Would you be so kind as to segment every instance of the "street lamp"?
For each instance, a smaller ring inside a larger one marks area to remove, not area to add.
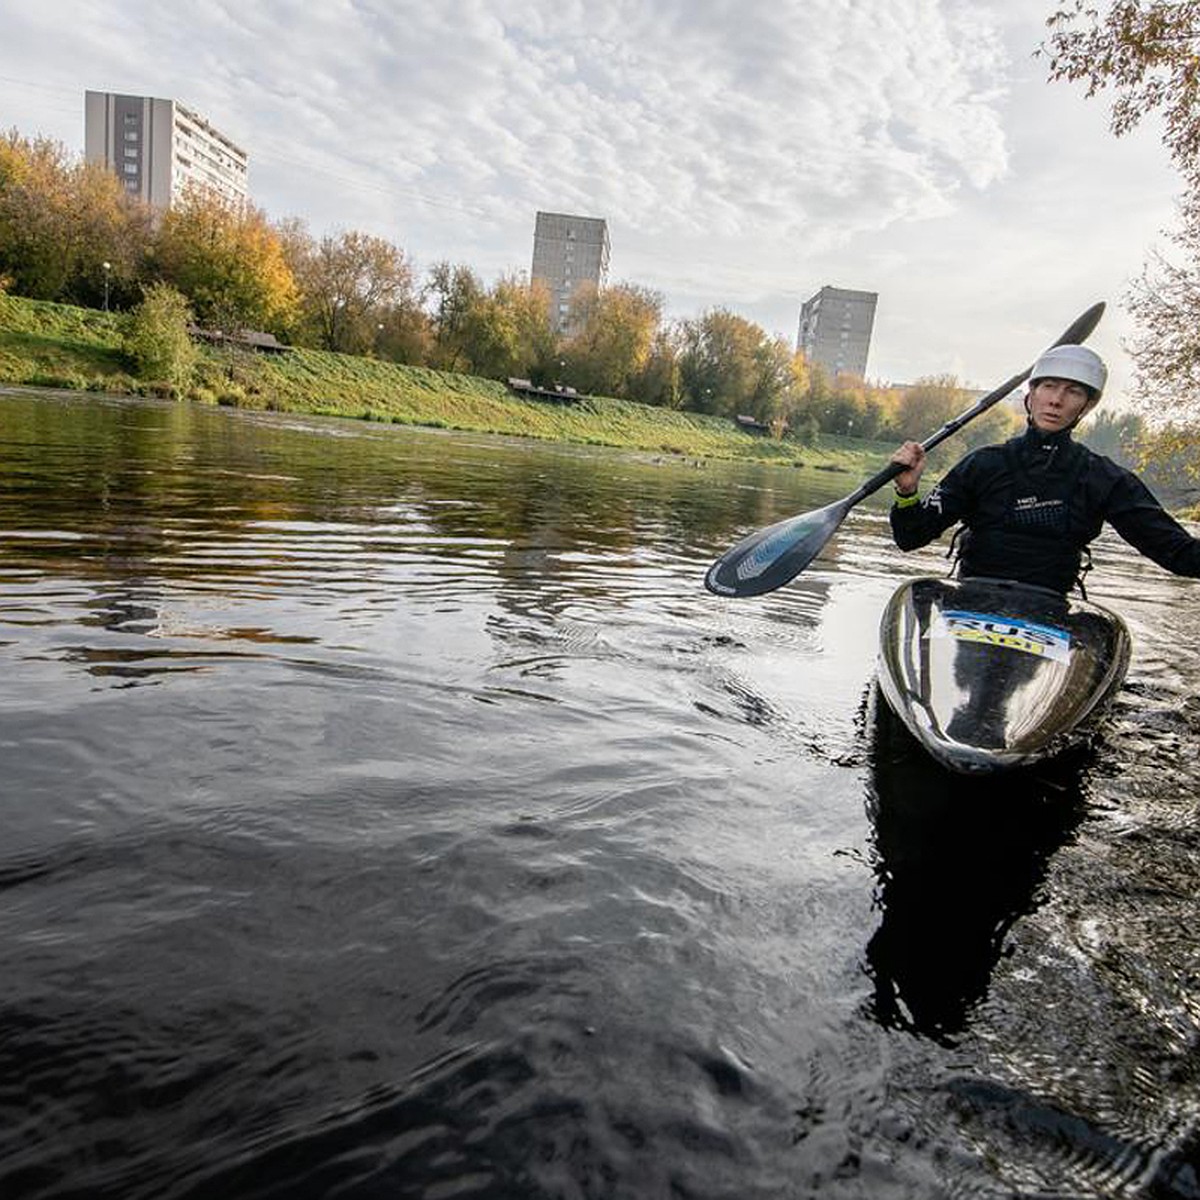
[[[109,294],[111,263],[108,261],[103,261],[101,265],[104,272],[104,301],[103,303],[104,311],[109,311]]]

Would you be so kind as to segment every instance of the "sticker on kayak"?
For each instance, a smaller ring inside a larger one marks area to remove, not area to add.
[[[1071,635],[1066,630],[1017,619],[967,611],[945,610],[941,614],[941,620],[930,630],[930,636],[952,637],[958,640],[989,644],[1012,649],[1058,661],[1068,661]]]

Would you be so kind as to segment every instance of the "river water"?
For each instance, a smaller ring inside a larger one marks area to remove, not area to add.
[[[1200,593],[1104,537],[1091,596],[1122,611],[1136,640],[1131,675],[1100,743],[1080,759],[996,788],[954,779],[882,742],[871,704],[875,625],[898,577],[946,570],[938,549],[904,557],[889,544],[884,506],[860,505],[825,556],[786,589],[757,601],[718,601],[701,587],[709,561],[745,531],[848,492],[859,480],[808,469],[754,469],[400,428],[122,400],[7,391],[0,401],[0,1196],[99,1198],[514,1197],[1200,1197],[1200,958],[1196,939]]]

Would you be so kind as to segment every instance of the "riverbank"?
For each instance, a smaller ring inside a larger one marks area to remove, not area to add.
[[[727,420],[602,397],[580,397],[569,405],[519,397],[499,381],[317,350],[297,349],[271,355],[201,346],[199,368],[186,400],[251,409],[342,417],[616,447],[695,458],[743,460],[862,475],[873,473],[887,459],[888,446],[822,434],[813,445],[749,434]],[[133,375],[122,351],[124,315],[0,295],[0,383],[122,394],[160,394],[162,389]]]

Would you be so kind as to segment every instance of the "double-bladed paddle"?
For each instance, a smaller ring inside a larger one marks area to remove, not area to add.
[[[891,462],[851,494],[825,507],[782,520],[743,539],[718,559],[705,575],[705,586],[716,595],[744,597],[764,594],[785,585],[815,559],[853,507],[907,469],[899,464]],[[977,401],[973,406],[944,425],[921,444],[927,452],[1001,400],[1029,378],[1032,364]],[[1053,344],[1081,344],[1096,327],[1105,308],[1103,301],[1086,310]]]

